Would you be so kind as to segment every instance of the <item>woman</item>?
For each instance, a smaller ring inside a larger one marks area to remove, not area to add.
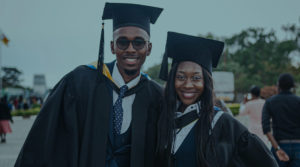
[[[239,116],[249,117],[248,126],[248,130],[252,133],[257,135],[266,145],[266,146],[270,148],[271,147],[270,143],[267,138],[266,135],[263,134],[262,125],[262,113],[263,107],[265,103],[265,100],[261,99],[260,96],[260,88],[257,86],[253,85],[250,89],[251,99],[244,100],[244,108],[240,110]]]
[[[2,97],[0,101],[0,133],[1,143],[5,143],[6,141],[6,135],[7,133],[11,133],[12,131],[10,126],[9,121],[13,122],[9,107],[7,103],[6,97]]]
[[[252,134],[242,125],[231,116],[221,111],[217,108],[213,106],[213,81],[211,75],[212,67],[216,67],[224,46],[223,42],[216,41],[172,32],[169,31],[164,58],[161,69],[160,78],[167,80],[162,114],[159,122],[158,145],[158,166],[193,167],[199,166],[206,167],[277,167],[276,162],[272,155],[261,141],[256,136]],[[171,70],[168,76],[168,57],[173,59]]]

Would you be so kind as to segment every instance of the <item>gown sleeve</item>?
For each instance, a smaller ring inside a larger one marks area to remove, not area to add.
[[[79,145],[78,132],[78,125],[75,93],[72,88],[72,75],[68,74],[56,85],[48,97],[34,123],[18,156],[15,167],[31,167],[54,166],[59,167],[68,166],[77,167]]]
[[[249,131],[245,131],[240,137],[237,144],[238,154],[241,160],[246,167],[254,167],[252,166],[259,167],[278,167],[278,165],[275,159],[270,151],[266,146],[255,134],[251,134]]]

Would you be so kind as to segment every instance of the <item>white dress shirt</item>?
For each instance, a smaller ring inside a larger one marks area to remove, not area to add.
[[[123,119],[120,133],[122,134],[122,133],[126,132],[130,125],[132,117],[132,105],[134,101],[136,94],[132,94],[132,95],[127,96],[122,99],[123,117]],[[115,63],[112,74],[112,77],[115,83],[119,88],[124,85],[127,85],[129,89],[135,86],[139,83],[141,75],[141,73],[134,79],[129,82],[126,84],[118,69],[117,64],[118,63]],[[116,100],[117,100],[119,95],[113,90],[113,104],[115,104]]]

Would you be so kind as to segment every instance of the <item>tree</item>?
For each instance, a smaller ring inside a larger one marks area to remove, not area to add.
[[[16,68],[12,67],[3,67],[2,69],[3,73],[2,78],[2,82],[3,88],[8,87],[19,87],[23,88],[22,87],[20,84],[21,80],[20,77],[22,74],[22,72]]]
[[[159,64],[157,65],[155,65],[149,68],[145,73],[149,75],[151,78],[152,79],[159,83],[160,84],[162,85],[166,82],[164,81],[160,79],[159,80],[160,67],[161,65]]]
[[[261,87],[275,85],[278,77],[281,73],[288,72],[294,76],[296,82],[300,83],[300,62],[294,64],[294,59],[297,55],[300,61],[300,27],[295,24],[291,24],[282,26],[282,30],[286,33],[286,38],[280,41],[273,30],[267,31],[263,28],[249,28],[240,32],[230,37],[224,38],[217,37],[210,33],[206,35],[198,35],[207,38],[225,41],[225,50],[220,60],[218,67],[215,71],[226,71],[233,72],[235,77],[235,91],[241,93],[249,92],[248,91],[251,85],[256,85]],[[155,80],[160,83],[164,83],[158,78],[160,67],[160,65],[155,65],[147,70],[147,73]]]
[[[226,45],[226,49],[218,68],[219,70],[232,71],[235,75],[235,85],[236,91],[241,92],[247,92],[251,85],[257,85],[262,87],[265,85],[272,85],[276,84],[277,77],[284,72],[295,72],[291,64],[291,58],[289,57],[290,53],[298,49],[296,39],[288,39],[281,41],[278,40],[276,36],[274,31],[267,32],[262,28],[249,28],[225,40]]]

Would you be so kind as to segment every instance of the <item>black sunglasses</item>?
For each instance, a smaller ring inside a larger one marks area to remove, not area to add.
[[[138,37],[133,40],[130,40],[125,37],[121,37],[116,40],[117,47],[122,50],[126,50],[129,46],[130,44],[130,42],[135,50],[140,50],[144,48],[146,44],[147,40],[146,42],[143,38]]]

